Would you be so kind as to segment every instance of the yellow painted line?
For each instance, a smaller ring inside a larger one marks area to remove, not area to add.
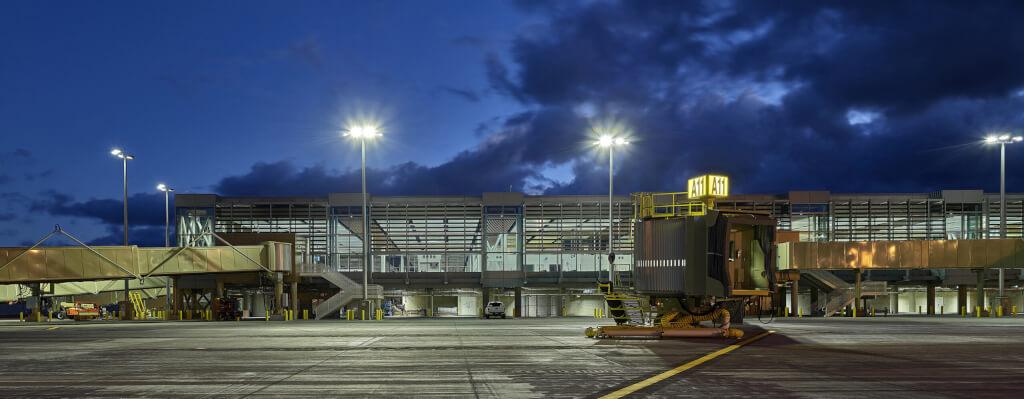
[[[59,326],[56,326],[52,327],[46,329],[48,330],[53,330],[59,328]]]
[[[652,385],[704,363],[708,361],[772,334],[775,331],[767,331],[760,334],[709,354],[697,359],[642,381],[608,394],[601,397],[601,399],[616,399],[624,397],[639,390]]]

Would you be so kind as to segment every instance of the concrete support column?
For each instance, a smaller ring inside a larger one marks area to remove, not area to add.
[[[483,314],[483,312],[487,305],[490,301],[490,293],[488,288],[481,288],[482,298],[480,313]]]
[[[984,312],[985,306],[985,296],[984,292],[985,282],[985,269],[976,269],[977,277],[976,300],[976,307]]]
[[[935,283],[929,282],[926,288],[926,311],[928,315],[934,315],[936,310],[935,307]]]
[[[814,314],[819,307],[818,302],[819,295],[819,291],[817,287],[812,286],[810,289],[810,305],[811,309],[809,309],[808,314]]]
[[[957,302],[957,312],[959,313],[961,309],[966,309],[969,313],[970,309],[966,307],[968,306],[968,302],[967,285],[958,285]]]
[[[858,269],[854,269],[855,277],[854,289],[855,288],[854,312],[857,312],[861,305],[861,300],[862,296],[861,285],[862,270]]]
[[[273,304],[274,308],[272,314],[278,315],[281,314],[282,307],[283,285],[282,277],[281,273],[274,273],[274,300]]]
[[[513,317],[522,317],[523,312],[522,311],[522,288],[517,286],[514,290],[514,303],[515,309]]]
[[[791,315],[795,317],[799,311],[799,280],[797,279],[792,281],[792,289],[790,301],[790,305]]]
[[[125,279],[124,282],[124,293],[123,306],[121,306],[121,320],[129,320],[132,318],[131,313],[132,308],[130,298],[130,291],[129,284],[130,280]]]
[[[290,309],[294,311],[297,314],[301,313],[298,292],[298,281],[292,281],[290,285],[289,304]],[[300,315],[295,317],[301,317]]]
[[[779,286],[777,289],[777,300],[775,303],[777,304],[778,308],[775,309],[775,315],[781,314],[783,310],[786,306],[786,294],[787,288],[784,286]]]
[[[183,292],[179,285],[180,277],[172,277],[173,282],[174,310],[179,311],[184,310],[184,301]],[[176,313],[172,316],[177,317]]]
[[[428,312],[427,315],[431,317],[435,315],[436,310],[434,306],[434,302],[433,289],[431,288],[426,288],[427,291],[429,296],[428,308]]]
[[[224,296],[225,289],[224,288],[224,282],[219,279],[221,278],[217,278],[216,281],[216,288],[215,297],[219,298]]]
[[[34,312],[42,312],[43,306],[42,307],[41,287],[41,283],[35,283],[28,285],[30,286],[31,294],[34,299],[35,307],[28,310],[34,314]]]
[[[566,297],[564,288],[559,288],[559,305],[557,311],[559,316],[565,316],[566,314],[565,310],[567,305]]]

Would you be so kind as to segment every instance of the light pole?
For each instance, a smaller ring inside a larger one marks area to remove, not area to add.
[[[1006,239],[1006,209],[1005,186],[1005,153],[1006,145],[1024,141],[1024,137],[1020,136],[1012,136],[1008,134],[1002,134],[998,136],[989,136],[984,139],[987,144],[1000,144],[1000,215],[1000,238]],[[1001,301],[1004,296],[1004,268],[999,268],[999,275],[998,294]]]
[[[164,184],[157,184],[157,190],[165,192],[165,247],[169,247],[169,193],[174,191],[174,189],[168,187]],[[169,276],[165,277],[166,288],[166,293],[165,297],[166,301],[166,307],[169,312],[173,311],[171,303],[171,277]]]
[[[613,246],[613,182],[614,160],[614,146],[622,146],[630,143],[623,138],[619,137],[617,138],[609,135],[605,135],[600,137],[596,144],[609,150],[609,204],[608,235],[608,252],[609,268],[608,277],[610,283],[614,282],[613,278],[614,270],[614,260],[615,258]]]
[[[368,301],[368,280],[370,264],[370,231],[369,214],[366,179],[366,140],[375,138],[381,136],[376,127],[364,125],[351,128],[345,136],[352,137],[360,140],[361,147],[362,195],[363,237],[363,301]]]
[[[134,160],[134,156],[125,153],[119,149],[113,149],[110,154],[117,156],[123,161],[123,212],[124,234],[124,245],[128,247],[128,228],[127,193],[127,160]],[[126,309],[122,309],[121,315],[125,318],[127,308],[130,301],[129,288],[129,280],[124,280],[124,303]]]
[[[135,159],[133,155],[129,155],[118,149],[113,149],[110,154],[117,156],[123,161],[123,212],[124,234],[124,245],[128,246],[128,226],[127,219],[128,221],[127,204],[127,161]]]

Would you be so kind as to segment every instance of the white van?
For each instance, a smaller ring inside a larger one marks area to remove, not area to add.
[[[484,310],[484,318],[499,317],[499,315],[502,319],[506,318],[506,310],[505,305],[501,302],[489,302]]]

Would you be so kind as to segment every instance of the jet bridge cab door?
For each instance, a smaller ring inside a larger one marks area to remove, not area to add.
[[[727,213],[723,211],[717,219],[714,227],[709,230],[709,234],[716,237],[709,237],[709,247],[713,247],[720,242],[723,258],[711,255],[716,250],[709,248],[709,270],[712,278],[718,277],[725,289],[724,296],[768,295],[773,291],[775,275],[775,259],[774,248],[776,221],[766,215],[743,213]],[[721,273],[716,273],[717,263],[722,263]]]

